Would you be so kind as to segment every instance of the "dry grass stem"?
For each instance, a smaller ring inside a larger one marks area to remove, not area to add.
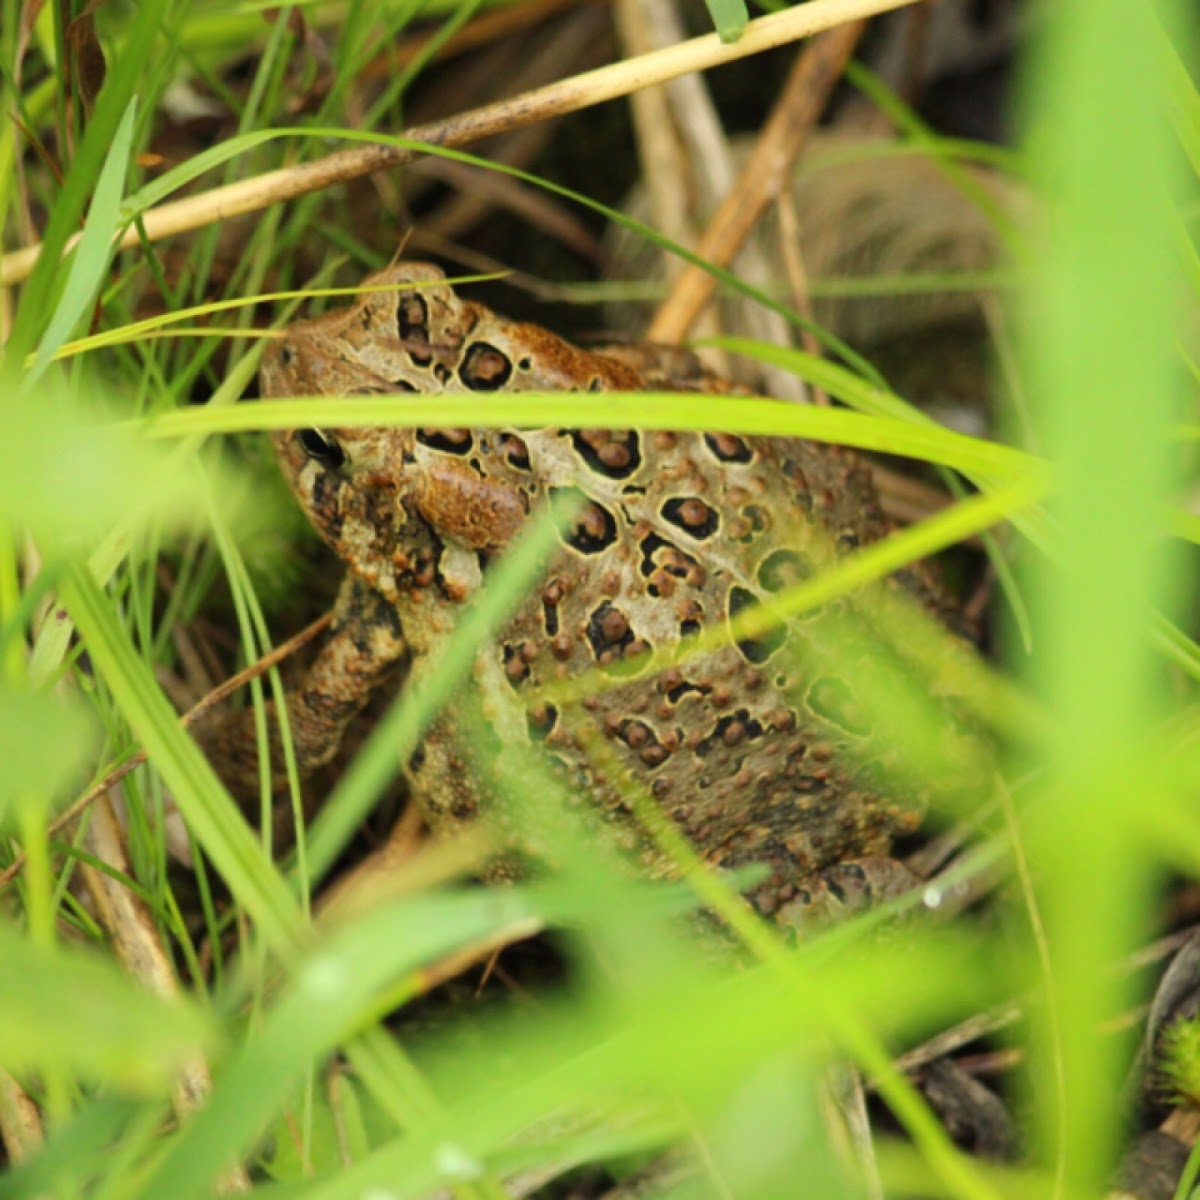
[[[639,90],[629,97],[641,176],[647,189],[654,225],[660,233],[686,246],[693,246],[695,233],[686,183],[688,175],[687,160],[662,86]],[[641,57],[656,50],[660,44],[653,37],[649,17],[657,0],[616,0],[614,16],[623,51],[632,56]],[[669,279],[683,266],[674,256],[664,255]]]
[[[608,65],[516,97],[407,130],[401,136],[410,141],[445,147],[460,147],[509,130],[579,110],[693,72],[760,53],[846,23],[908,5],[915,0],[814,0],[807,4],[752,21],[739,41],[727,46],[713,33],[632,60]],[[367,142],[296,167],[288,167],[147,210],[139,229],[129,228],[119,240],[120,248],[132,247],[144,237],[152,242],[251,212],[383,169],[411,162],[419,153],[418,149]],[[40,253],[40,244],[5,255],[0,261],[0,286],[18,283],[30,274]]]
[[[662,234],[681,245],[693,249],[698,240],[701,228],[696,218],[703,205],[694,194],[694,162],[690,161],[677,107],[672,105],[666,84],[633,92],[629,98],[641,177],[647,192],[654,226]],[[657,11],[669,6],[674,0],[617,0],[615,16],[624,51],[632,57],[643,56],[680,40],[680,36],[664,38],[654,19]],[[729,355],[708,347],[699,353],[708,368],[724,376],[732,377]],[[704,312],[696,336],[719,336],[722,331],[715,308]],[[659,251],[666,279],[674,280],[686,264],[664,249]],[[696,84],[696,90],[707,95],[698,75],[682,77]]]
[[[767,206],[778,197],[790,175],[791,165],[807,140],[865,27],[865,20],[856,20],[823,34],[801,52],[777,103],[735,185],[714,216],[698,248],[698,255],[709,261],[726,267],[745,242]],[[680,343],[688,336],[697,317],[710,300],[716,284],[712,276],[696,266],[688,266],[646,333],[649,340],[672,344]]]
[[[97,915],[126,971],[149,990],[166,999],[175,999],[180,993],[179,981],[149,910],[137,893],[112,875],[81,860],[78,867]],[[121,875],[128,876],[132,873],[124,848],[122,830],[108,795],[96,803],[87,832],[87,848],[96,858]],[[198,1057],[185,1064],[175,1088],[173,1107],[180,1120],[202,1107],[211,1091],[212,1081],[207,1063]],[[220,1194],[239,1194],[250,1190],[250,1179],[241,1166],[233,1166],[220,1183]]]
[[[736,186],[737,172],[733,149],[705,80],[696,73],[676,78],[664,85],[673,124],[684,147],[695,215],[706,221]],[[691,331],[693,337],[705,337],[708,312],[729,333],[780,346],[790,345],[791,331],[788,322],[779,314],[745,297],[729,297],[717,310],[709,306]],[[734,360],[732,367],[725,366],[722,373],[756,391],[789,401],[807,400],[806,384],[794,374],[773,365]],[[686,36],[674,0],[642,0],[654,48],[676,44]],[[732,262],[740,279],[767,290],[773,279],[773,255],[767,253],[760,240],[750,238]],[[695,249],[701,233],[699,228],[684,244]],[[678,271],[667,278],[676,279]]]
[[[44,1131],[38,1106],[16,1080],[5,1071],[0,1070],[0,1139],[11,1164],[15,1165],[35,1155],[44,1143]]]
[[[809,321],[813,320],[808,278],[801,249],[801,225],[792,187],[785,187],[779,194],[776,209],[781,256],[788,281],[792,307]],[[821,356],[822,345],[810,330],[801,331],[800,339],[803,349],[814,356]],[[814,386],[810,389],[812,402],[821,405],[829,405],[829,396],[821,389]]]
[[[897,1056],[895,1063],[898,1070],[910,1074],[932,1062],[949,1056],[965,1046],[1009,1028],[1025,1017],[1023,1006],[1016,1003],[1005,1003],[986,1011],[975,1014],[939,1033],[908,1052]]]

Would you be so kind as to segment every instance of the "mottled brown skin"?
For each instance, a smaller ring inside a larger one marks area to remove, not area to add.
[[[460,607],[480,586],[482,566],[514,537],[529,512],[558,488],[581,492],[588,504],[546,568],[544,584],[521,608],[496,645],[480,649],[476,685],[501,743],[541,744],[654,873],[669,869],[635,827],[622,797],[625,785],[644,788],[714,865],[764,864],[771,874],[751,895],[762,911],[792,913],[829,888],[854,902],[896,881],[886,858],[895,835],[914,829],[923,798],[891,799],[879,790],[870,737],[843,682],[808,671],[782,635],[722,648],[624,681],[563,713],[535,702],[539,685],[619,664],[648,648],[668,646],[805,576],[845,548],[876,539],[888,530],[864,464],[842,448],[798,441],[664,432],[543,429],[537,430],[393,429],[283,430],[274,439],[283,472],[315,527],[349,567],[330,640],[291,709],[304,768],[330,757],[348,720],[396,666],[419,685],[423,661],[454,627]],[[364,293],[357,304],[293,326],[263,359],[263,395],[397,393],[526,390],[714,389],[687,353],[638,346],[587,352],[534,325],[518,324],[456,296],[435,267],[407,263],[369,278],[367,284],[415,284],[403,291]],[[434,831],[444,836],[489,802],[488,790],[459,749],[454,708],[442,715],[406,776]],[[628,776],[621,784],[593,768],[582,741],[604,737]],[[819,637],[820,614],[797,624]],[[909,588],[931,595],[920,575]]]

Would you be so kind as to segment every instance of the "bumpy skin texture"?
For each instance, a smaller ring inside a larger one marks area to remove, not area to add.
[[[667,869],[635,826],[611,773],[594,769],[582,742],[602,736],[634,785],[645,789],[713,865],[766,864],[771,874],[751,895],[766,913],[807,904],[822,877],[852,899],[895,882],[884,860],[895,834],[914,829],[923,799],[892,800],[878,790],[870,734],[842,681],[809,671],[782,636],[766,636],[629,678],[569,711],[528,702],[540,684],[616,666],[647,648],[671,644],[810,574],[839,551],[880,537],[888,530],[864,465],[841,448],[797,441],[676,433],[547,428],[535,431],[442,429],[286,430],[275,436],[281,467],[315,527],[349,567],[331,639],[299,699],[302,766],[328,759],[347,721],[394,665],[407,666],[416,686],[427,654],[450,634],[462,605],[481,584],[483,566],[517,533],[530,510],[558,490],[581,492],[588,505],[547,566],[543,587],[526,601],[496,645],[480,649],[475,682],[502,744],[540,744],[653,872]],[[640,346],[587,352],[536,326],[509,321],[454,294],[435,267],[407,263],[371,277],[366,284],[416,284],[402,291],[365,293],[354,306],[294,325],[262,362],[263,395],[422,393],[548,389],[583,391],[716,387],[687,353]],[[453,707],[432,730],[407,774],[435,832],[450,833],[490,799],[458,743]],[[932,588],[915,574],[907,584],[931,603]],[[819,638],[821,614],[802,625]]]

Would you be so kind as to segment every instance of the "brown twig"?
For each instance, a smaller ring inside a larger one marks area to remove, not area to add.
[[[776,209],[777,213],[781,254],[791,294],[791,303],[796,312],[811,322],[813,317],[808,277],[801,250],[801,225],[794,194],[790,186],[785,186],[779,193]],[[818,357],[822,354],[821,344],[809,329],[801,331],[801,345],[808,353]],[[813,385],[810,390],[812,403],[828,407],[830,401],[826,391]]]
[[[252,664],[236,674],[211,691],[179,718],[181,726],[186,728],[251,680],[258,677],[303,646],[324,630],[332,620],[332,613],[327,613]],[[147,760],[146,751],[138,751],[132,757],[111,770],[50,824],[48,834],[58,833],[73,822],[97,800]],[[25,864],[25,855],[19,852],[13,862],[0,875],[0,892],[19,875]]]
[[[461,147],[492,135],[585,108],[676,77],[782,46],[835,26],[908,5],[915,0],[812,0],[808,3],[751,21],[737,42],[725,46],[714,33],[634,59],[608,65],[513,98],[410,129],[402,135],[406,140],[440,147]],[[421,152],[418,148],[368,142],[312,162],[285,168],[146,210],[136,228],[129,228],[117,243],[123,248],[193,230],[384,169],[410,162]],[[30,274],[41,252],[40,243],[0,257],[0,286],[19,282]]]
[[[948,1056],[968,1044],[1012,1026],[1024,1017],[1024,1011],[1017,1002],[1007,1001],[989,1010],[975,1014],[941,1032],[909,1051],[896,1057],[894,1064],[899,1071],[909,1074],[937,1059]]]
[[[810,134],[865,27],[865,20],[852,20],[817,37],[800,53],[777,103],[735,185],[714,216],[698,247],[699,256],[724,267],[730,263],[767,207],[787,184],[792,164]],[[715,288],[715,278],[697,266],[687,267],[649,328],[647,339],[670,344],[683,342]]]

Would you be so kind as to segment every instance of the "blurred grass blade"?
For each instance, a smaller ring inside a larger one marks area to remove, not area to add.
[[[14,1072],[68,1070],[123,1091],[160,1096],[168,1094],[182,1065],[213,1040],[213,1032],[199,1010],[180,998],[169,1003],[122,975],[117,967],[86,952],[62,947],[40,948],[6,924],[0,922],[0,1064]]]
[[[564,523],[572,517],[575,505],[564,496],[536,514],[489,573],[484,589],[459,617],[454,632],[434,661],[424,663],[419,680],[412,679],[377,726],[334,790],[314,824],[308,840],[308,858],[315,878],[325,873],[379,795],[418,746],[421,733],[467,677],[480,648],[492,642],[539,579]]]
[[[1153,631],[1156,645],[1160,651],[1169,661],[1173,662],[1196,682],[1200,683],[1200,646],[1174,623],[1161,614],[1156,614],[1153,623]]]
[[[0,519],[36,536],[43,552],[61,550],[76,554],[90,551],[120,530],[127,536],[149,523],[162,532],[197,528],[202,520],[204,490],[211,488],[219,498],[223,513],[234,522],[250,500],[231,468],[214,461],[204,465],[193,450],[176,446],[167,453],[139,434],[137,424],[103,420],[110,396],[86,375],[50,387],[46,380],[26,395],[0,391],[0,417],[5,435],[0,441]]]
[[[853,60],[846,65],[846,79],[881,109],[914,144],[921,147],[953,186],[986,216],[1014,260],[1022,261],[1028,256],[1028,245],[1019,226],[990,193],[947,152],[948,144],[931,130],[912,108],[907,104],[873,71],[860,62]]]
[[[934,462],[995,483],[1041,478],[1047,469],[1037,457],[1005,445],[951,431],[928,420],[917,421],[751,397],[648,391],[569,394],[572,425],[611,429],[640,428],[807,438]],[[512,425],[535,429],[563,422],[563,393],[532,392],[492,394],[486,403],[471,395],[356,397],[312,397],[274,398],[267,403],[175,410],[137,423],[150,438],[288,428],[319,423],[337,427],[416,427],[448,422],[494,428]],[[858,378],[842,369],[845,380]]]
[[[1200,178],[1200,96],[1190,73],[1160,26],[1155,25],[1155,52],[1166,87],[1169,114],[1173,130],[1186,155],[1194,175]]]
[[[675,1112],[682,1092],[693,1111],[727,1113],[721,1098],[741,1091],[762,1066],[787,1060],[798,1088],[811,1086],[814,1067],[830,1055],[829,1037],[842,1038],[852,1025],[918,1026],[935,1011],[948,1012],[982,988],[989,975],[971,942],[949,936],[933,944],[873,946],[870,954],[845,954],[830,963],[816,947],[798,952],[785,980],[774,968],[758,967],[719,978],[695,970],[633,989],[616,1012],[588,1015],[545,1001],[536,1021],[501,1021],[486,1030],[486,1050],[453,1063],[433,1081],[441,1093],[459,1097],[444,1127],[430,1126],[391,1143],[304,1192],[308,1200],[332,1200],[373,1194],[377,1187],[398,1198],[427,1196],[435,1185],[452,1182],[449,1163],[482,1170],[517,1142],[517,1133],[546,1122],[578,1121],[581,1112],[610,1110],[618,1119],[636,1107],[630,1097],[672,1097]],[[941,1148],[935,1167],[950,1195],[996,1200],[997,1194],[930,1118],[929,1129]],[[496,1044],[524,1068],[517,1082],[488,1067]],[[790,1194],[777,1190],[727,1193],[778,1196]],[[880,988],[880,979],[894,980],[895,988]]]
[[[147,65],[155,60],[155,47],[163,28],[169,25],[166,14],[170,0],[145,0],[130,9],[123,52],[117,60],[109,62],[106,77],[62,185],[49,208],[49,218],[43,237],[41,253],[22,294],[8,346],[12,362],[22,362],[49,321],[62,269],[61,253],[69,238],[78,228],[80,217],[92,198],[100,174],[115,139],[116,133],[135,93],[140,93],[143,104],[152,104],[155,96],[149,95]],[[154,78],[165,86],[167,72],[159,71]]]
[[[1120,1138],[1123,1043],[1096,1033],[1111,1014],[1134,1002],[1128,978],[1112,970],[1143,934],[1152,890],[1136,830],[1158,802],[1153,773],[1145,770],[1161,696],[1157,693],[1149,615],[1171,596],[1163,517],[1174,477],[1167,433],[1175,402],[1178,267],[1170,217],[1176,159],[1167,119],[1167,96],[1155,9],[1174,30],[1188,8],[1182,3],[1116,2],[1059,6],[1046,12],[1025,95],[1031,166],[1053,220],[1053,230],[1032,260],[1033,290],[1025,300],[1023,356],[1044,446],[1063,474],[1056,512],[1061,531],[1057,563],[1036,562],[1031,593],[1043,632],[1038,660],[1024,666],[1052,706],[1053,768],[1031,829],[1045,939],[1038,942],[1044,1003],[1037,1008],[1034,1092],[1042,1154],[1057,1167],[1059,1186],[1100,1193]],[[1191,47],[1179,41],[1180,59],[1193,62]]]
[[[446,895],[426,895],[376,908],[334,934],[301,962],[290,986],[258,1032],[218,1075],[208,1103],[185,1127],[139,1193],[147,1198],[209,1196],[211,1183],[232,1159],[250,1147],[305,1073],[375,1012],[382,995],[406,977],[409,994],[421,988],[420,969],[464,946],[482,941],[499,927],[527,924],[538,915],[516,888],[499,891],[469,891]]]
[[[823,568],[814,578],[783,589],[771,596],[771,602],[750,607],[729,623],[729,632],[737,638],[760,637],[780,622],[815,610],[834,599],[878,581],[904,567],[939,552],[1003,520],[1012,520],[1014,514],[1043,496],[1046,490],[1034,481],[1027,481],[989,494],[977,494],[945,508],[918,523],[892,532],[888,537],[858,549]],[[724,629],[714,629],[712,633],[724,636]]]
[[[237,900],[254,919],[264,939],[277,951],[285,952],[295,944],[302,925],[299,910],[284,882],[194,742],[183,729],[142,657],[136,652],[114,618],[112,608],[85,567],[74,566],[61,585],[61,597],[82,636],[93,665],[103,677],[126,719],[162,774],[191,830]]]
[[[43,692],[4,690],[0,692],[0,763],[4,764],[0,779],[0,829],[10,819],[15,801],[42,796],[48,801],[69,784],[76,781],[94,747],[96,731],[88,707],[67,697],[55,697]]]
[[[34,360],[23,380],[22,389],[26,390],[35,383],[95,299],[113,253],[114,235],[119,229],[118,211],[131,152],[136,104],[135,98],[129,102],[104,161],[93,194],[82,236],[72,253],[64,289],[39,344]]]
[[[145,1116],[146,1106],[136,1101],[123,1098],[108,1097],[94,1100],[76,1114],[50,1131],[40,1152],[24,1161],[8,1163],[0,1189],[7,1200],[35,1200],[42,1197],[82,1196],[112,1161],[114,1147],[137,1119]]]
[[[704,342],[790,371],[860,411],[923,423],[934,428],[944,428],[914,405],[895,394],[883,390],[827,359],[790,347],[779,347],[745,338],[712,338]],[[981,531],[983,544],[999,584],[1008,603],[1023,647],[1028,651],[1032,646],[1032,632],[1026,604],[1007,559],[989,532]],[[1012,523],[1036,545],[1044,547],[1047,537],[1039,513],[1016,510],[1009,516]],[[944,465],[938,464],[939,475],[950,494],[960,501],[966,497],[966,487]],[[985,477],[962,472],[979,485]]]
[[[749,13],[744,0],[705,0],[716,30],[723,44],[735,42],[741,35],[749,19]]]

